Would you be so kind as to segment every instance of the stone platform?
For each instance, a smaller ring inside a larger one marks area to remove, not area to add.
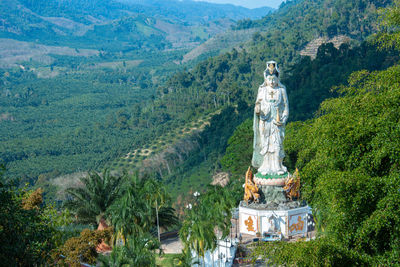
[[[258,232],[261,236],[265,233],[281,233],[283,238],[290,238],[293,236],[307,233],[307,222],[310,209],[308,206],[302,206],[300,202],[296,201],[289,201],[286,205],[282,203],[275,205],[269,203],[261,204],[252,203],[248,206],[243,200],[239,206],[239,215],[240,233],[256,236]]]

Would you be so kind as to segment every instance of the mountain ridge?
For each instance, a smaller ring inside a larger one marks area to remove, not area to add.
[[[235,7],[231,5],[221,5],[199,2],[185,1],[183,2],[171,0],[163,1],[152,1],[150,6],[149,1],[145,1],[146,5],[138,5],[128,1],[124,3],[112,0],[108,1],[93,0],[77,1],[75,0],[50,2],[46,1],[16,0],[18,1],[4,0],[0,5],[0,10],[2,17],[2,25],[0,28],[0,37],[13,37],[25,38],[25,41],[30,38],[34,38],[31,34],[58,35],[85,35],[85,33],[96,25],[108,24],[116,20],[122,20],[128,17],[134,17],[143,16],[155,19],[160,19],[165,20],[186,26],[193,25],[201,25],[211,21],[225,18],[237,20],[246,17],[255,18],[253,17],[264,15],[273,9],[267,8],[254,11],[241,7]],[[35,39],[40,41],[40,36],[36,36]],[[77,33],[73,29],[77,28]]]
[[[273,10],[269,8],[251,10],[241,7],[189,1],[177,1],[173,0],[159,1],[118,1],[86,0],[82,1],[74,0],[39,1],[25,0],[5,0],[0,2],[0,37],[4,42],[9,39],[31,43],[31,48],[36,44],[61,47],[65,46],[75,49],[90,49],[106,51],[113,53],[128,51],[158,51],[180,49],[192,49],[214,36],[230,28],[236,20],[245,17],[259,17]],[[34,55],[41,52],[33,50],[30,58],[37,59]],[[14,66],[17,61],[7,65],[3,61],[2,66]],[[40,62],[51,61],[40,59]],[[46,58],[53,56],[46,54]]]

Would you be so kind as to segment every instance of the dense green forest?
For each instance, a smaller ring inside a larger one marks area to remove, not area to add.
[[[154,126],[169,119],[165,115],[152,113],[145,105],[152,105],[154,97],[153,83],[161,82],[167,73],[164,65],[157,69],[151,67],[152,61],[165,62],[176,56],[163,54],[156,59],[152,57],[138,59],[140,67],[125,65],[121,61],[120,67],[116,69],[100,67],[91,68],[89,63],[77,70],[70,70],[51,78],[38,78],[34,72],[29,70],[1,70],[2,83],[1,112],[2,116],[1,147],[1,159],[8,164],[8,174],[13,177],[25,177],[30,179],[49,172],[67,173],[72,171],[94,169],[101,163],[114,158],[127,148],[142,145],[146,142],[145,138],[159,134],[161,130]],[[66,66],[68,61],[61,61],[50,67],[31,66],[51,73]],[[176,66],[171,62],[169,71],[173,72]]]

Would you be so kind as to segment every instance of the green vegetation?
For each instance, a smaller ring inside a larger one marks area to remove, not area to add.
[[[42,206],[42,199],[41,190],[29,190],[17,189],[9,184],[4,184],[1,180],[0,185],[0,239],[2,246],[0,253],[0,259],[3,264],[9,266],[16,266],[43,265],[51,261],[51,251],[65,242],[70,237],[76,234],[76,231],[67,227],[72,221],[70,213],[66,210],[59,212],[52,205]],[[2,181],[3,168],[0,175]]]
[[[191,190],[200,190],[210,183],[212,174],[216,171],[222,169],[218,161],[223,155],[227,146],[227,141],[236,127],[246,118],[250,116],[250,109],[245,103],[240,102],[237,108],[230,106],[224,107],[220,113],[213,116],[210,121],[210,124],[205,127],[203,131],[198,134],[190,143],[185,143],[185,148],[189,148],[189,144],[195,144],[188,155],[182,157],[184,158],[176,168],[171,168],[171,172],[162,175],[162,179],[175,197],[181,194],[185,194]]]
[[[155,250],[159,248],[159,243],[155,236],[157,223],[164,229],[175,226],[179,223],[173,209],[171,208],[169,195],[161,184],[150,178],[140,180],[133,176],[115,177],[106,172],[101,175],[92,173],[84,179],[80,190],[75,188],[70,190],[73,203],[82,205],[70,205],[72,213],[65,209],[59,211],[52,205],[44,206],[42,202],[42,193],[40,189],[28,191],[24,189],[18,190],[6,184],[0,183],[0,219],[0,240],[4,246],[0,252],[0,257],[3,263],[10,266],[28,266],[34,264],[40,265],[65,263],[74,266],[80,266],[81,262],[94,264],[99,256],[95,248],[103,241],[115,247],[110,257],[102,257],[101,262],[111,264],[117,262],[124,262],[130,266],[152,266],[156,259]],[[100,217],[112,223],[113,227],[102,230],[91,230],[86,228],[79,234],[77,222],[90,221]],[[127,186],[119,184],[123,177]],[[115,246],[122,239],[124,245]],[[85,208],[94,210],[85,213]],[[121,195],[117,190],[123,190]]]
[[[2,41],[5,55],[3,65],[17,68],[0,69],[0,110],[1,136],[0,160],[7,164],[7,177],[20,178],[21,184],[28,182],[34,185],[40,175],[40,183],[35,184],[53,190],[45,195],[46,199],[54,199],[54,186],[50,181],[58,175],[88,170],[98,170],[107,163],[119,170],[127,167],[128,162],[111,163],[116,159],[173,129],[189,123],[194,117],[192,112],[183,119],[180,112],[170,105],[166,106],[154,97],[156,88],[166,80],[169,75],[184,67],[175,63],[191,48],[207,36],[211,37],[229,27],[233,22],[228,19],[219,20],[225,16],[238,18],[258,16],[263,12],[267,13],[268,9],[254,11],[232,6],[218,6],[206,3],[171,1],[146,2],[141,4],[123,3],[115,1],[82,1],[56,2],[23,0],[13,1],[6,0],[0,4],[0,12],[4,21],[0,36],[30,42],[24,43]],[[21,56],[22,62],[7,61]],[[39,44],[51,45],[56,47],[44,47]],[[129,169],[134,163],[134,159],[129,164]],[[209,19],[203,18],[206,13]]]
[[[158,227],[165,229],[179,225],[178,220],[172,207],[170,198],[163,185],[151,178],[138,179],[136,175],[113,176],[106,170],[102,175],[93,172],[82,180],[82,187],[69,189],[71,200],[67,205],[76,217],[76,222],[87,222],[100,221],[102,227],[106,227],[107,223],[113,226],[102,230],[93,231],[85,228],[80,235],[69,239],[54,251],[53,259],[77,266],[83,261],[92,264],[96,262],[98,255],[96,248],[103,241],[114,247],[110,256],[100,256],[99,261],[105,266],[120,264],[127,264],[131,266],[154,266],[156,259],[155,251],[161,247],[156,237]]]
[[[69,239],[59,248],[55,251],[53,256],[56,263],[59,264],[63,263],[64,264],[75,267],[80,267],[82,262],[86,263],[95,264],[99,253],[96,252],[96,248],[103,240],[110,241],[112,234],[112,228],[102,230],[95,230],[85,229],[81,232],[79,236],[73,237]]]
[[[272,58],[278,61],[284,74],[282,80],[286,79],[285,75],[294,75],[294,78],[286,78],[296,84],[299,73],[294,72],[299,70],[291,67],[300,60],[299,50],[316,37],[328,35],[327,30],[330,25],[336,25],[336,16],[328,16],[325,12],[337,13],[341,20],[340,25],[346,35],[352,38],[358,44],[373,33],[376,26],[376,6],[386,6],[390,1],[381,1],[363,0],[356,3],[349,1],[310,1],[306,0],[294,2],[274,13],[263,18],[260,22],[265,29],[265,32],[254,34],[251,41],[241,46],[242,50],[233,49],[231,52],[205,60],[189,71],[178,73],[169,79],[166,85],[161,87],[158,93],[163,97],[164,103],[174,100],[180,104],[175,107],[183,112],[188,111],[193,112],[193,107],[202,112],[208,109],[217,108],[224,105],[236,104],[240,101],[252,102],[256,88],[262,83],[262,73],[265,68],[265,61]],[[328,46],[320,50],[320,62],[316,63],[318,66],[330,64],[324,60],[331,48]],[[345,65],[347,75],[358,68],[363,62],[355,61]],[[343,60],[347,55],[348,47],[343,46],[343,57],[338,51],[337,55]],[[365,47],[353,52],[363,54],[371,48]],[[331,60],[336,61],[332,56]],[[382,65],[374,68],[386,66]]]
[[[0,157],[8,166],[7,177],[21,177],[21,183],[28,182],[34,184],[39,176],[44,177],[37,186],[55,187],[51,182],[55,175],[97,169],[101,166],[106,166],[118,171],[122,169],[145,168],[141,173],[154,172],[170,184],[176,184],[190,176],[185,173],[198,164],[205,166],[202,177],[198,177],[199,185],[208,183],[212,172],[219,169],[218,159],[223,155],[226,143],[234,128],[248,117],[230,118],[217,126],[225,130],[220,141],[206,149],[181,157],[181,153],[172,153],[172,157],[161,162],[163,166],[159,170],[152,165],[142,165],[142,161],[150,162],[156,159],[174,139],[166,138],[163,144],[159,143],[159,137],[164,137],[165,133],[177,130],[174,134],[180,141],[185,127],[191,129],[190,123],[197,120],[199,125],[206,115],[230,107],[242,112],[246,106],[252,105],[255,90],[262,81],[261,75],[266,59],[274,58],[280,63],[284,74],[283,79],[288,86],[289,96],[293,87],[293,96],[303,95],[307,86],[312,87],[313,94],[307,93],[304,101],[299,100],[290,104],[295,110],[292,114],[301,114],[302,118],[309,118],[323,99],[332,96],[327,91],[337,78],[365,66],[368,62],[346,62],[335,77],[326,82],[323,89],[318,81],[305,84],[294,82],[301,73],[301,67],[293,67],[299,58],[298,51],[304,44],[320,34],[325,34],[324,29],[333,22],[329,16],[324,16],[323,30],[311,35],[309,29],[320,23],[315,18],[322,19],[321,11],[330,9],[334,12],[343,12],[342,7],[327,1],[318,1],[311,4],[307,0],[286,5],[278,15],[272,14],[261,20],[266,32],[254,35],[252,39],[246,46],[202,62],[189,71],[175,72],[181,67],[172,62],[184,52],[176,51],[145,54],[128,50],[123,52],[103,50],[98,56],[91,56],[78,63],[72,57],[56,56],[51,68],[47,67],[50,74],[59,71],[58,77],[37,79],[36,74],[41,67],[34,63],[25,64],[25,70],[0,71],[3,83],[1,102],[2,125]],[[367,17],[362,23],[354,23],[354,18],[343,17],[341,25],[348,24],[353,33],[364,32],[350,37],[361,40],[374,28],[374,1],[363,0],[356,3],[346,3],[346,9],[349,13]],[[310,68],[316,75],[333,72],[328,66],[336,66],[338,61],[327,62],[324,57],[334,50],[327,46],[320,53],[318,62]],[[350,52],[358,53],[362,56],[372,50],[366,47],[357,52],[344,47],[336,55],[343,61]],[[208,139],[218,138],[219,133],[204,133],[198,145],[208,144]],[[120,161],[123,156],[138,149],[148,151]],[[383,68],[393,62],[389,54],[385,63],[367,69],[373,70]],[[288,24],[288,20],[298,21],[295,28]],[[310,15],[303,17],[298,15],[299,10]],[[197,133],[192,135],[191,140],[198,139]],[[308,106],[307,101],[314,98],[313,103]],[[130,61],[141,62],[130,66]],[[180,192],[190,189],[185,186]],[[52,198],[51,194],[47,194],[45,198]],[[214,146],[219,152],[215,153]],[[299,84],[301,88],[293,86]]]
[[[28,181],[32,183],[42,174],[46,176],[48,182],[52,177],[51,172],[62,174],[98,168],[102,163],[110,161],[133,148],[143,144],[151,137],[172,126],[158,125],[170,119],[160,114],[153,114],[150,107],[154,105],[152,98],[153,90],[149,88],[153,80],[162,80],[169,72],[163,68],[173,71],[177,67],[173,63],[153,69],[153,75],[149,74],[152,67],[146,66],[114,70],[101,68],[92,70],[89,63],[78,70],[68,69],[64,75],[61,74],[53,78],[36,78],[33,64],[30,69],[34,71],[22,70],[0,71],[2,91],[0,114],[2,114],[0,135],[2,140],[0,158],[8,165],[7,177],[21,177],[23,183]],[[173,54],[159,55],[157,62],[169,61]],[[57,66],[68,65],[70,61],[53,63]],[[154,62],[155,58],[147,57],[146,62]],[[152,126],[158,126],[157,130]]]
[[[155,255],[156,249],[159,249],[160,245],[156,239],[152,236],[148,234],[144,235],[140,234],[137,236],[131,236],[124,246],[115,246],[110,256],[103,256],[99,257],[100,262],[100,266],[138,266],[149,267],[156,266],[156,257]]]
[[[126,176],[112,176],[107,168],[101,175],[95,172],[91,172],[88,176],[80,179],[80,181],[83,187],[70,188],[65,191],[72,197],[65,202],[65,207],[73,211],[80,222],[94,225],[97,225],[101,219],[105,217],[105,214],[108,210],[121,195],[124,187],[123,184],[125,181]]]
[[[309,266],[344,266],[367,265],[395,266],[399,264],[399,231],[400,223],[398,216],[400,209],[399,195],[400,189],[398,179],[400,172],[399,166],[400,140],[399,122],[400,90],[400,67],[396,65],[385,70],[371,72],[364,70],[352,73],[346,86],[340,86],[335,89],[339,97],[326,100],[322,103],[317,114],[313,119],[303,122],[295,122],[288,125],[285,143],[285,148],[289,155],[291,167],[298,167],[301,173],[303,198],[311,205],[317,218],[318,234],[316,240],[309,242],[262,244],[256,248],[253,255],[254,259],[260,256],[271,264]],[[398,25],[399,8],[400,2],[396,1],[394,6],[384,11],[387,25]],[[395,36],[386,35],[390,44],[383,47],[392,47]]]
[[[262,82],[262,73],[265,68],[265,59],[276,59],[279,63],[283,74],[282,79],[284,84],[288,86],[288,95],[294,94],[290,101],[292,119],[304,119],[312,117],[321,101],[329,97],[336,96],[330,90],[333,85],[346,84],[346,78],[351,72],[365,68],[369,70],[383,69],[397,61],[398,56],[397,52],[377,52],[373,46],[365,44],[358,48],[351,48],[345,44],[337,49],[328,44],[321,47],[317,55],[317,60],[312,61],[308,59],[300,60],[299,51],[308,42],[321,35],[326,35],[326,28],[333,23],[335,18],[325,14],[326,10],[340,14],[348,12],[354,16],[342,16],[343,21],[352,32],[349,36],[353,39],[352,44],[360,43],[371,33],[376,26],[376,6],[386,6],[389,2],[380,3],[366,0],[339,5],[331,1],[309,1],[305,0],[291,3],[276,13],[266,16],[262,21],[265,32],[254,34],[252,40],[239,48],[219,56],[208,59],[198,64],[192,70],[180,72],[170,78],[165,85],[160,86],[158,90],[159,99],[158,106],[165,106],[177,115],[170,117],[186,121],[216,109],[224,109],[231,106],[252,106],[256,89]],[[201,166],[201,178],[197,174],[195,183],[200,180],[207,184],[210,180],[210,175],[221,168],[218,161],[225,152],[215,153],[219,145],[214,145],[211,150],[203,149],[202,154],[194,153],[176,168],[172,168],[166,179],[166,183],[176,188],[184,182],[178,182],[191,179],[191,170],[196,166]],[[218,126],[227,132],[215,134],[230,137],[233,133],[233,129],[221,122]],[[373,62],[377,56],[382,57],[382,61],[377,63]],[[239,123],[251,116],[247,115],[239,119]],[[244,168],[239,167],[232,172],[238,172]],[[359,16],[365,17],[362,22],[358,21]],[[207,158],[212,159],[205,165]],[[318,29],[314,33],[309,29]],[[220,148],[226,149],[226,143]],[[207,146],[207,142],[199,142]],[[306,76],[305,80],[299,79]]]
[[[342,34],[347,35],[356,40],[363,40],[371,34],[375,32],[377,13],[377,8],[385,7],[393,2],[392,0],[364,0],[356,1],[334,0],[290,0],[283,3],[278,11],[261,19],[252,21],[248,20],[239,21],[235,28],[237,29],[268,26],[273,28],[276,34],[281,33],[285,33],[285,43],[289,42],[293,46],[300,48],[313,37],[318,36],[333,36]]]
[[[195,42],[204,41],[208,38],[215,35],[228,28],[235,20],[245,18],[258,18],[270,12],[271,8],[251,10],[245,8],[229,5],[219,5],[208,3],[200,3],[193,1],[142,1],[138,2],[89,0],[82,1],[74,0],[66,2],[58,1],[5,0],[0,3],[0,15],[3,20],[3,26],[0,30],[0,37],[49,45],[74,48],[76,53],[81,49],[96,49],[102,53],[107,52],[125,53],[131,51],[159,51],[170,49],[193,47]]]
[[[181,266],[183,265],[179,265],[179,261],[176,265],[174,260],[179,254],[164,254],[164,255],[158,258],[156,264],[157,264],[162,267],[168,267]]]
[[[257,252],[256,258],[265,249],[275,264],[289,264],[300,263],[305,266],[342,265],[398,265],[399,242],[400,238],[398,228],[400,224],[398,217],[400,204],[398,196],[400,188],[397,180],[400,172],[399,167],[400,139],[398,109],[400,102],[400,67],[396,66],[383,71],[370,73],[363,71],[352,74],[349,80],[349,86],[340,87],[341,97],[323,101],[320,111],[321,115],[310,121],[292,123],[287,129],[286,150],[295,159],[293,163],[301,170],[303,198],[309,202],[318,218],[318,226],[321,231],[318,239],[313,242],[278,245],[278,250],[268,245]],[[292,258],[284,252],[284,250],[297,251]]]
[[[342,44],[339,49],[335,48],[332,43],[324,44],[319,47],[317,54],[316,59],[311,61],[310,57],[305,57],[291,67],[287,74],[282,78],[282,82],[288,89],[288,94],[290,105],[290,121],[304,120],[313,117],[319,106],[322,101],[328,98],[338,96],[337,92],[331,89],[333,86],[346,85],[348,76],[354,71],[364,69],[370,71],[381,70],[393,65],[400,60],[398,51],[379,51],[374,45],[364,42],[359,46],[351,48],[346,44]]]
[[[242,176],[246,172],[247,166],[251,164],[251,162],[253,151],[253,120],[248,119],[238,126],[235,130],[233,134],[229,139],[225,154],[221,160],[222,167],[225,169],[230,171],[233,175],[238,176]]]
[[[209,186],[207,192],[196,197],[195,201],[187,211],[185,219],[179,232],[180,239],[184,245],[183,253],[175,260],[179,261],[184,267],[190,265],[193,260],[188,253],[191,250],[195,251],[198,256],[204,258],[206,250],[215,250],[217,243],[217,239],[224,239],[229,235],[231,224],[231,209],[236,206],[235,198],[232,191],[220,186]]]

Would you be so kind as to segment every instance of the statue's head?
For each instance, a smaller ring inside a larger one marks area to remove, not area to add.
[[[265,70],[266,76],[269,75],[274,75],[278,77],[279,77],[279,70],[277,64],[277,62],[275,61],[269,61],[267,62],[266,63],[267,69]]]
[[[265,81],[267,86],[270,86],[274,88],[275,87],[278,85],[278,78],[274,75],[269,75],[266,77],[266,81]]]

